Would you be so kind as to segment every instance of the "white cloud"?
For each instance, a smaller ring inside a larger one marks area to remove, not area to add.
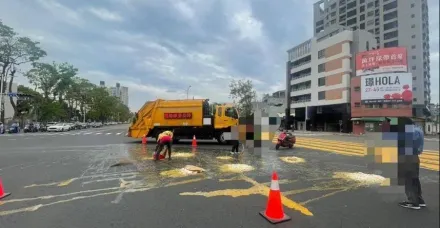
[[[52,13],[56,18],[61,19],[73,25],[77,26],[81,26],[83,23],[80,13],[67,7],[60,3],[54,0],[37,0],[38,3],[44,8]]]
[[[89,7],[88,11],[95,16],[101,19],[101,20],[113,22],[120,22],[124,20],[123,17],[118,14],[119,13],[109,11],[109,10],[102,8],[92,8],[94,7],[90,8]]]
[[[193,8],[192,8],[185,2],[181,1],[177,1],[177,3],[173,5],[184,17],[190,20],[194,19],[195,15]]]
[[[252,12],[248,9],[235,13],[233,17],[231,23],[232,28],[238,31],[240,39],[248,39],[252,41],[256,41],[259,42],[263,35],[262,32],[262,23],[253,17]]]

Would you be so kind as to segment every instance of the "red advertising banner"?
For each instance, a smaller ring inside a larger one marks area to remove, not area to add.
[[[359,76],[371,74],[393,72],[408,72],[407,55],[407,51],[405,47],[393,47],[391,48],[386,48],[369,51],[358,53],[356,56],[356,75]]]
[[[192,113],[164,113],[164,118],[167,119],[192,119]]]

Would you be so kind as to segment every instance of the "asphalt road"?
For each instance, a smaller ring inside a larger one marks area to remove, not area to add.
[[[305,134],[297,133],[299,134],[293,133],[296,135],[303,137],[308,137],[326,139],[330,140],[343,141],[360,143],[364,143],[366,141],[366,137],[365,136],[361,136],[347,135],[345,134],[341,135],[325,133],[311,133]],[[427,136],[424,141],[424,149],[428,150],[439,151],[439,137]]]
[[[243,227],[247,228],[270,227],[345,227],[349,228],[360,227],[412,227],[439,227],[439,172],[421,170],[422,189],[429,207],[419,211],[411,211],[397,206],[397,202],[404,199],[403,187],[380,187],[364,180],[355,181],[346,177],[353,176],[364,177],[356,172],[370,173],[379,171],[368,167],[369,161],[364,158],[355,157],[298,148],[292,150],[284,149],[277,152],[269,148],[264,149],[261,156],[247,152],[235,157],[228,155],[229,148],[208,142],[199,142],[196,150],[192,151],[188,142],[174,145],[173,159],[157,162],[151,160],[154,143],[149,141],[146,147],[135,140],[124,137],[127,126],[112,126],[96,129],[70,132],[65,134],[47,134],[0,136],[0,176],[3,180],[5,190],[13,194],[0,201],[0,227],[13,228],[31,227],[36,228],[61,227],[65,228],[90,227],[104,228],[113,227],[143,227],[156,228],[173,227],[204,228]],[[276,170],[279,175],[285,213],[292,217],[292,221],[272,226],[257,213],[265,209],[272,170]],[[194,165],[205,169],[205,173],[190,175],[180,170],[186,165]],[[380,180],[372,176],[367,176],[373,181]],[[383,171],[382,176],[388,177],[388,173]]]

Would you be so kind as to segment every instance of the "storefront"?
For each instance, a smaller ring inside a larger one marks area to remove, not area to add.
[[[353,134],[357,135],[361,135],[366,133],[369,132],[380,132],[382,123],[385,119],[385,117],[361,117],[359,118],[352,118],[351,120],[353,123]],[[388,118],[391,120],[390,124],[393,125],[397,125],[398,121],[397,118]]]

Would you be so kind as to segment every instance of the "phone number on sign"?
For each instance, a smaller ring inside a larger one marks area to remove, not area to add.
[[[400,92],[401,89],[398,87],[369,87],[370,88],[365,88],[365,92],[376,92],[380,91],[387,92]]]
[[[167,119],[191,119],[192,117],[192,113],[164,113],[164,118]]]

